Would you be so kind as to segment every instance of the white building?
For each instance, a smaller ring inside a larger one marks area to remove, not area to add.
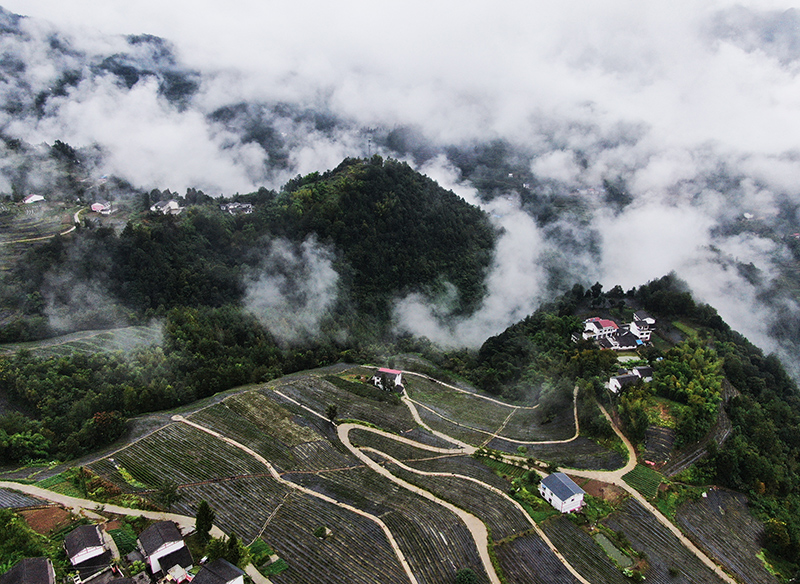
[[[150,209],[151,212],[159,212],[163,214],[179,214],[183,209],[176,200],[171,200],[167,201],[160,201],[151,206]]]
[[[556,472],[541,480],[539,487],[539,494],[556,509],[563,513],[567,513],[577,511],[583,506],[585,492],[573,481],[565,474],[560,472]]]
[[[402,377],[402,371],[384,368],[380,368],[372,378],[372,383],[377,387],[386,391],[393,389],[397,391],[401,391],[404,389]],[[389,387],[384,387],[383,381],[384,377],[389,383]]]
[[[181,566],[184,570],[189,570],[193,564],[190,552],[186,547],[182,536],[175,523],[171,521],[160,521],[145,529],[139,536],[139,546],[153,575],[163,572],[165,573],[177,565]]]
[[[598,317],[594,317],[584,321],[584,326],[583,339],[587,340],[592,339],[599,339],[606,338],[617,333],[619,327],[614,321],[607,319],[602,319]]]

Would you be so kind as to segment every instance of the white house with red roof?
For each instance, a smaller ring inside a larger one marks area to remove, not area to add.
[[[584,321],[583,339],[588,340],[595,340],[609,337],[617,333],[619,326],[613,320],[607,319],[603,319],[598,317],[594,317]]]

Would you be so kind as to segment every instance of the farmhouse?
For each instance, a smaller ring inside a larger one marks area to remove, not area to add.
[[[619,327],[613,320],[606,319],[602,319],[598,317],[594,317],[584,321],[583,339],[587,340],[594,339],[594,340],[608,337],[615,334]]]
[[[151,206],[150,209],[151,212],[159,212],[166,215],[171,214],[177,215],[184,209],[179,206],[178,202],[174,200],[170,200],[168,201],[160,201]]]
[[[402,392],[404,389],[402,378],[402,371],[384,368],[380,368],[371,380],[375,386],[386,391],[393,391]]]
[[[64,539],[64,547],[71,564],[77,569],[82,580],[86,580],[92,576],[110,567],[112,557],[111,552],[105,545],[98,525],[82,525],[70,532]]]
[[[611,377],[608,383],[608,387],[611,392],[616,394],[620,392],[622,388],[632,385],[634,385],[642,379],[639,376],[629,373],[624,374]]]
[[[220,558],[211,562],[202,568],[193,580],[193,584],[244,584],[244,572],[240,569],[224,559]]]
[[[103,215],[110,215],[112,211],[112,203],[108,201],[100,201],[92,204],[90,208],[92,212],[99,213]]]
[[[139,546],[153,575],[165,574],[171,571],[176,565],[182,569],[177,572],[184,572],[192,567],[193,560],[175,523],[171,521],[159,521],[140,533],[138,540]]]
[[[30,204],[38,202],[43,201],[45,200],[43,196],[36,194],[30,194],[24,198],[22,202],[25,204]]]
[[[231,202],[233,203],[224,204],[220,205],[220,210],[225,211],[232,215],[243,214],[251,214],[254,209],[253,204],[249,203]]]
[[[556,509],[563,513],[567,513],[579,510],[583,505],[585,492],[571,479],[563,473],[556,472],[544,478],[540,483],[539,488],[540,495]]]
[[[654,371],[652,367],[646,366],[637,366],[639,367],[634,367],[631,371],[632,374],[637,376],[646,382],[652,381]]]
[[[13,567],[4,574],[0,576],[0,584],[54,584],[55,580],[55,575],[54,568],[49,558],[41,557],[37,558],[25,558],[16,563]]]

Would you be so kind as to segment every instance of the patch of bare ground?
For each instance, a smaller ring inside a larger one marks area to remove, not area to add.
[[[613,505],[620,503],[627,496],[627,492],[622,488],[612,484],[596,480],[584,479],[577,477],[572,477],[579,486],[589,495],[594,497],[603,499]]]
[[[67,511],[60,507],[53,506],[47,508],[21,511],[20,514],[25,520],[28,525],[37,533],[44,535],[51,533],[68,525],[72,522],[72,515]]]

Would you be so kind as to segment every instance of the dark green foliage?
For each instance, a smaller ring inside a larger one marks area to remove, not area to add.
[[[20,559],[28,557],[40,557],[46,555],[47,548],[45,540],[32,531],[25,523],[23,519],[16,514],[10,509],[0,509],[0,573],[8,570]]]
[[[196,530],[201,541],[201,543],[206,544],[209,538],[209,533],[213,525],[215,518],[215,513],[206,500],[201,500],[198,504],[196,515]]]
[[[469,568],[465,568],[458,571],[455,578],[455,584],[477,584],[479,581],[477,576],[473,570]]]
[[[154,497],[157,502],[167,511],[171,511],[172,505],[178,501],[182,496],[178,490],[178,486],[176,482],[170,479],[163,480]]]
[[[334,404],[329,404],[326,408],[326,417],[332,422],[334,422],[338,414],[338,407]]]

